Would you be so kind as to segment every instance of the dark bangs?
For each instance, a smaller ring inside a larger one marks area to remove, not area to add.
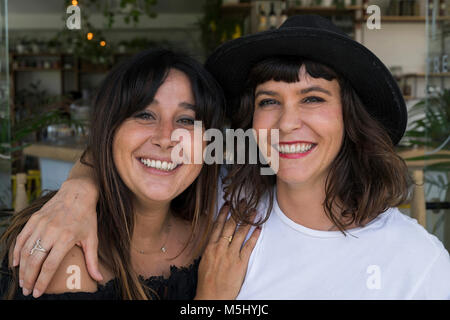
[[[171,69],[176,69],[186,74],[190,81],[195,101],[194,107],[196,115],[196,120],[202,121],[206,128],[215,127],[220,127],[220,123],[224,101],[222,90],[211,75],[206,71],[200,63],[186,55],[177,53],[163,49],[151,49],[140,53],[115,68],[104,80],[99,91],[104,94],[97,96],[95,106],[106,106],[109,110],[101,110],[102,118],[104,112],[108,112],[115,117],[110,122],[111,127],[116,127],[127,118],[144,109],[152,102],[157,91],[166,79]]]
[[[271,80],[292,83],[300,81],[299,75],[299,71],[302,66],[304,66],[307,74],[314,78],[323,78],[329,81],[338,78],[337,74],[332,70],[324,65],[297,57],[289,56],[284,56],[280,57],[275,57],[264,60],[260,62],[252,69],[248,78],[249,80],[247,83],[246,88],[254,88],[260,84]]]
[[[295,56],[279,56],[269,58],[257,63],[250,71],[247,81],[239,102],[234,101],[240,104],[240,114],[229,115],[232,117],[232,127],[237,128],[250,128],[252,124],[253,112],[254,92],[257,86],[263,83],[271,80],[292,83],[301,81],[299,72],[301,67],[304,66],[306,73],[313,78],[322,78],[329,81],[336,79],[340,82],[340,77],[330,68],[322,64],[299,57]]]

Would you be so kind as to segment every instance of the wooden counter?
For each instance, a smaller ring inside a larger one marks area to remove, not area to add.
[[[81,156],[85,148],[85,144],[73,142],[65,144],[54,144],[41,142],[29,146],[24,149],[23,153],[28,156],[32,156],[40,158],[46,158],[59,161],[71,162],[75,163]]]
[[[41,177],[41,184],[42,190],[57,190],[67,178],[74,164],[81,156],[85,148],[85,143],[73,140],[66,140],[56,143],[42,142],[31,145],[27,147],[23,150],[24,155],[36,157],[38,158]]]

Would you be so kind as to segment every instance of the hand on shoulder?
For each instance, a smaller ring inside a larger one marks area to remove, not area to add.
[[[58,294],[68,292],[93,292],[97,291],[97,282],[91,278],[88,272],[83,252],[81,248],[77,246],[74,246],[63,259],[45,292],[48,294]]]

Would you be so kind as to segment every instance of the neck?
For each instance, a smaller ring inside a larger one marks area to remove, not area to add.
[[[333,224],[326,214],[323,205],[325,198],[325,183],[323,180],[313,183],[305,183],[297,185],[286,183],[277,178],[277,185],[276,183],[278,205],[285,215],[295,222],[308,228],[328,231],[333,228]]]
[[[132,243],[134,243],[137,248],[152,248],[156,244],[161,244],[161,238],[165,237],[165,235],[170,218],[170,202],[166,202],[162,203],[155,203],[149,204],[135,203],[135,222],[134,231],[132,237]]]

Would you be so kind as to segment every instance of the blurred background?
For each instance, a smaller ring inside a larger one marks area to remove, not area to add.
[[[160,46],[185,51],[203,62],[210,52],[222,42],[257,32],[276,28],[290,15],[311,13],[328,17],[352,37],[372,50],[390,69],[402,90],[409,109],[408,131],[397,150],[406,160],[417,185],[412,192],[411,201],[402,205],[401,210],[414,218],[450,248],[450,178],[450,76],[448,56],[450,52],[450,0],[289,0],[284,1],[186,0],[0,0],[0,227],[6,225],[10,216],[47,190],[58,189],[83,151],[89,131],[88,124],[92,98],[102,79],[115,64],[146,48]],[[378,29],[374,24],[374,16],[380,24]]]

